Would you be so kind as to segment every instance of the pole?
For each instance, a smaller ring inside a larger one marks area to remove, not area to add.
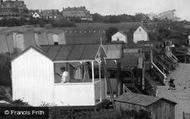
[[[121,79],[121,64],[118,60],[117,65],[117,96],[122,95],[123,91],[123,87]]]
[[[114,111],[116,108],[116,107],[115,103],[112,89],[110,81],[108,77],[107,68],[106,59],[104,59],[104,64],[105,62],[104,68],[106,80],[108,88],[110,92],[110,96],[113,107]]]

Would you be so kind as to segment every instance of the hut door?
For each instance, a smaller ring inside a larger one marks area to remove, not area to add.
[[[22,51],[24,50],[24,38],[23,34],[15,33],[13,33],[13,36],[14,48],[18,49]]]

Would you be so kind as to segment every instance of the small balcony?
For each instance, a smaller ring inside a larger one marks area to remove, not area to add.
[[[105,84],[106,86],[106,81],[103,75],[103,72],[102,67],[100,61],[99,63],[95,61],[91,61],[87,62],[75,62],[55,63],[54,66],[54,73],[55,71],[54,79],[55,77],[54,86],[54,93],[53,97],[54,99],[54,103],[59,106],[95,106],[100,103],[105,99],[106,95],[106,89]],[[61,71],[60,70],[61,67],[65,67],[68,72],[69,76],[69,80],[63,83],[61,82],[62,78],[61,75],[59,75]]]

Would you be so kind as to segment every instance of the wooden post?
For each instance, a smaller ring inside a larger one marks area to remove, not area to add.
[[[143,60],[142,74],[142,88],[144,91],[145,87],[145,65]]]
[[[108,89],[110,92],[110,96],[113,107],[114,111],[116,108],[116,107],[115,103],[112,89],[110,81],[108,77],[107,68],[106,59],[104,59],[105,64],[104,67],[105,75],[108,88]]]
[[[96,96],[95,92],[96,94],[95,87],[94,74],[94,61],[91,61],[91,65],[92,75],[92,82],[94,90],[94,104],[96,104]]]
[[[91,61],[92,73],[92,79],[93,85],[95,83],[94,78],[94,61]]]
[[[121,63],[119,62],[117,62],[117,96],[122,95],[123,91],[123,87],[121,79]]]
[[[99,64],[99,75],[100,87],[100,102],[102,102],[102,85],[101,72],[101,62],[97,63]]]

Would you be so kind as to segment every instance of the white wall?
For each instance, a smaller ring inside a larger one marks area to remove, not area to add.
[[[63,31],[61,34],[60,32],[58,39],[59,37],[59,44],[66,44],[66,42],[65,33]]]
[[[95,105],[95,95],[94,91],[95,89],[93,83],[67,83],[63,84],[55,84],[54,88],[55,92],[54,98],[55,96],[55,104],[59,106],[91,106]]]
[[[139,41],[148,41],[149,40],[148,35],[148,33],[141,27],[137,28],[138,29],[134,32],[133,36],[133,40],[135,44],[136,43]]]
[[[119,39],[119,42],[122,42],[127,43],[127,36],[126,36],[123,34],[119,32],[115,33],[112,37],[112,42],[117,42]]]
[[[35,50],[31,48],[32,49],[30,49],[20,56],[12,61],[12,80],[13,96],[13,100],[21,99],[25,102],[28,102],[30,105],[37,106],[42,104],[42,102],[48,103],[52,103],[53,101],[53,89],[54,79],[53,62],[45,56]]]
[[[39,41],[39,37],[38,33],[34,33],[34,39],[38,47],[39,45],[40,47]]]

